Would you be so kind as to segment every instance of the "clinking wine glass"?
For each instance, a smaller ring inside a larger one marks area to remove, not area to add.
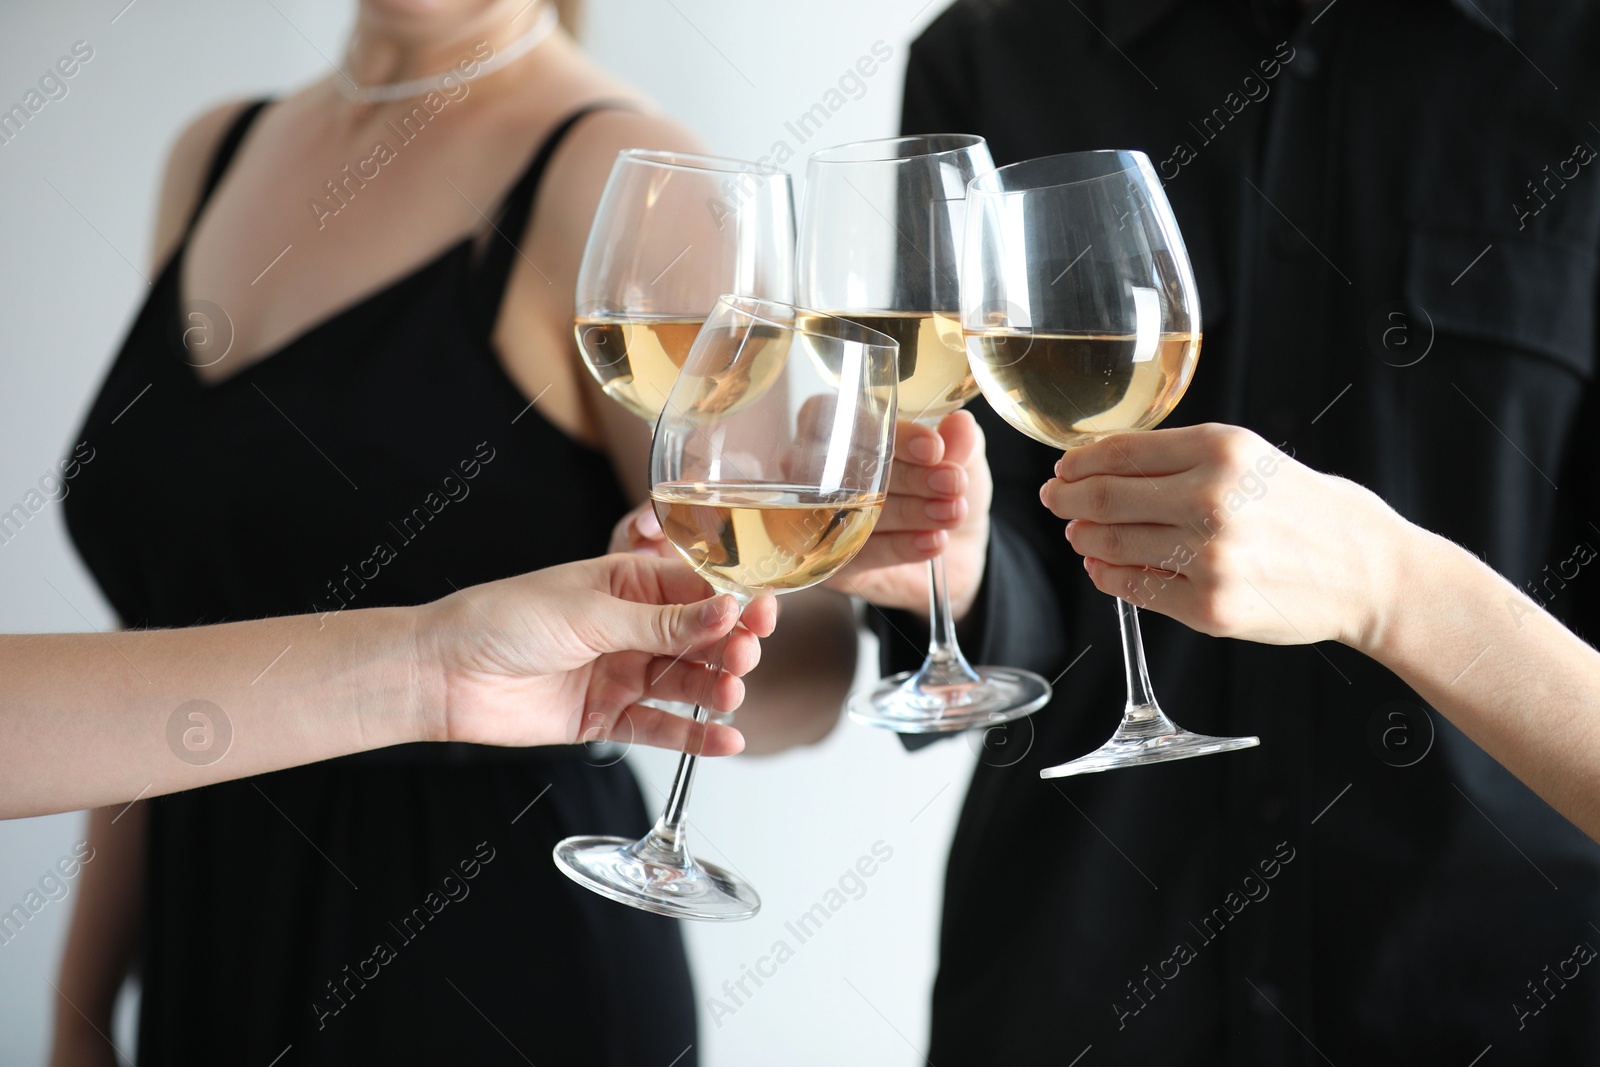
[[[592,222],[576,285],[574,331],[583,363],[611,399],[653,426],[699,329],[720,295],[730,293],[787,301],[793,299],[794,207],[792,180],[787,173],[740,160],[668,151],[629,148],[617,154]],[[643,703],[685,715],[693,705],[652,698]]]
[[[977,394],[959,321],[959,246],[964,234],[966,184],[974,177],[994,170],[985,141],[974,135],[942,134],[856,142],[816,152],[809,160],[799,239],[797,300],[886,333],[899,343],[899,419],[933,425]],[[948,732],[995,725],[1029,714],[1049,701],[1050,685],[1040,676],[1020,669],[969,665],[958,646],[941,557],[929,561],[931,638],[921,669],[895,675],[851,696],[848,707],[854,721],[906,733]]]
[[[730,295],[720,298],[693,343],[657,423],[651,451],[652,499],[666,539],[717,591],[734,596],[742,610],[757,594],[792,592],[824,581],[849,562],[867,540],[883,507],[889,475],[895,407],[895,342],[847,320],[758,299]],[[686,809],[707,713],[697,705],[693,716],[698,728],[680,762],[664,811],[645,838],[572,837],[557,844],[554,861],[571,878],[601,895],[644,910],[673,917],[720,921],[747,919],[759,911],[759,897],[749,884],[731,872],[694,858],[688,849]]]
[[[576,288],[575,332],[583,361],[609,397],[653,425],[706,315],[723,293],[739,294],[787,302],[793,298],[794,217],[792,183],[789,174],[737,160],[673,152],[633,149],[619,152],[606,183],[587,241]]]
[[[976,177],[968,190],[968,231],[962,275],[962,322],[976,379],[991,406],[1012,426],[1042,443],[1066,450],[1116,433],[1154,428],[1174,409],[1192,377],[1202,338],[1197,288],[1178,226],[1147,156],[1134,150],[1068,153],[1019,163]],[[1051,778],[1242,749],[1260,744],[1257,737],[1212,737],[1180,729],[1159,708],[1148,677],[1135,605],[1117,597],[1128,692],[1123,720],[1110,740],[1092,753],[1040,772]]]

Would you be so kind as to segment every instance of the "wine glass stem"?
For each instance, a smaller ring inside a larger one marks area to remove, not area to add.
[[[1146,729],[1164,726],[1154,732],[1170,732],[1174,729],[1157,704],[1148,675],[1136,606],[1120,598],[1116,598],[1125,664],[1128,696],[1124,719],[1124,727],[1140,727]]]
[[[944,558],[942,554],[929,561],[930,638],[926,662],[921,673],[923,685],[951,686],[976,683],[981,680],[967,662],[958,645],[945,575]]]
[[[659,860],[672,860],[679,864],[688,860],[686,837],[686,810],[700,753],[703,747],[709,711],[707,705],[711,697],[711,689],[720,675],[727,643],[732,635],[732,631],[717,644],[710,661],[700,699],[694,708],[693,719],[695,726],[688,745],[682,755],[664,808],[649,835],[636,846],[637,850]],[[741,616],[751,598],[736,596]]]

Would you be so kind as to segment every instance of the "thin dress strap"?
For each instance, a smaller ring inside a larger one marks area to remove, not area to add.
[[[200,195],[188,220],[187,229],[192,230],[197,219],[221,180],[250,127],[263,109],[271,101],[268,97],[253,102],[240,111],[217,146]]]
[[[497,320],[515,257],[521,254],[518,244],[527,230],[542,177],[555,153],[573,128],[588,115],[603,110],[636,110],[626,101],[605,100],[584,105],[560,122],[542,142],[528,166],[504,199],[495,221],[496,234],[491,235],[476,272],[475,291],[481,295],[480,324],[483,336],[490,336]]]

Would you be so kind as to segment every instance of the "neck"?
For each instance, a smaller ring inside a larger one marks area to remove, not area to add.
[[[531,29],[539,18],[543,4],[526,0],[498,0],[470,18],[449,24],[403,27],[372,15],[365,6],[361,7],[343,65],[344,72],[359,86],[387,84],[442,73],[473,57],[474,48],[485,42],[497,55],[505,45]]]

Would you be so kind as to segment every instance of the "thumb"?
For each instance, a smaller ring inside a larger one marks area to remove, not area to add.
[[[606,647],[601,651],[635,651],[674,657],[694,648],[709,644],[732,631],[739,618],[739,608],[734,598],[725,594],[689,604],[650,605],[623,601],[614,625],[606,628],[600,636]]]

